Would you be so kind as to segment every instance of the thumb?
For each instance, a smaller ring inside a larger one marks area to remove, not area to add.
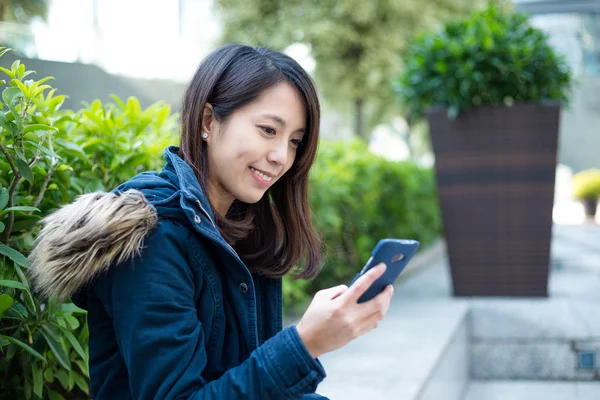
[[[347,290],[348,290],[348,286],[344,285],[339,285],[334,287],[326,289],[320,291],[321,296],[326,299],[331,300],[332,300],[338,297]]]

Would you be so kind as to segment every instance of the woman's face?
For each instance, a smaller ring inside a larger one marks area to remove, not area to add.
[[[227,211],[235,199],[247,203],[254,203],[260,200],[268,189],[289,170],[295,159],[298,145],[302,142],[305,130],[306,114],[304,104],[298,92],[289,83],[281,83],[265,91],[254,101],[235,111],[225,124],[219,124],[212,116],[212,112],[209,105],[204,113],[204,131],[209,134],[206,140],[209,169],[209,179],[208,196],[213,206],[222,215],[226,215]]]

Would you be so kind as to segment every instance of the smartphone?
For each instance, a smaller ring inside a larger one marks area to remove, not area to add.
[[[361,271],[356,276],[353,280],[350,286],[359,278],[370,269],[380,263],[385,263],[387,267],[383,275],[376,280],[359,299],[358,303],[366,302],[379,294],[389,285],[394,283],[409,262],[415,254],[420,245],[419,241],[407,239],[390,239],[381,239],[373,250],[369,259]]]

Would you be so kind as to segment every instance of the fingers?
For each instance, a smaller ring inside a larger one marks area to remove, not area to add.
[[[359,317],[363,322],[361,328],[362,332],[367,332],[377,327],[379,321],[383,319],[389,310],[391,300],[393,293],[393,286],[389,284],[379,295],[365,303],[359,304],[361,317]]]
[[[329,300],[332,300],[338,297],[343,293],[348,290],[348,286],[344,285],[339,285],[334,287],[322,290],[317,293],[318,296],[325,298]]]
[[[364,317],[369,317],[375,314],[379,314],[382,319],[387,312],[389,308],[394,289],[392,285],[388,285],[382,292],[372,299],[365,303],[359,304],[360,311]]]
[[[357,302],[360,297],[386,270],[386,265],[383,263],[381,263],[376,266],[372,268],[368,271],[355,282],[349,289],[344,292],[343,296],[341,296],[344,300],[352,302]]]

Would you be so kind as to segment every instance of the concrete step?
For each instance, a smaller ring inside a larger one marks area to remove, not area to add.
[[[537,381],[472,381],[469,385],[463,400],[534,400],[538,399],[551,400],[593,400],[600,399],[600,382],[559,382]]]
[[[490,299],[470,301],[471,353],[471,378],[485,380],[527,379],[536,380],[573,380],[577,381],[600,380],[600,364],[597,359],[600,355],[600,304],[594,301],[569,298],[552,298],[539,300],[523,299]]]

